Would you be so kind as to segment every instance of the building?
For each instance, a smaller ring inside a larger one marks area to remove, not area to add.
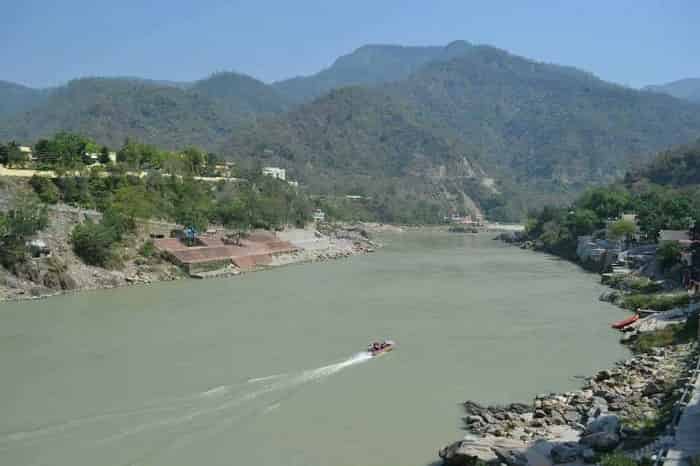
[[[477,227],[484,226],[484,221],[483,216],[479,214],[472,215],[468,214],[463,217],[457,214],[453,214],[449,219],[450,223],[456,224]]]
[[[677,242],[683,246],[689,246],[692,242],[690,236],[689,231],[685,230],[660,230],[659,235],[659,244],[670,242]]]
[[[17,146],[21,154],[29,160],[32,161],[34,160],[34,157],[32,149],[30,146]]]
[[[325,212],[319,209],[315,209],[312,215],[313,220],[317,222],[324,222],[325,220]]]
[[[276,167],[263,167],[262,170],[262,174],[266,176],[270,176],[283,181],[286,180],[286,170],[282,168]]]

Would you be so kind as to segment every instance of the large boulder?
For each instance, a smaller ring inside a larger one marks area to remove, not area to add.
[[[617,415],[604,415],[595,419],[589,423],[587,425],[584,432],[584,436],[586,435],[603,432],[608,433],[618,434],[620,429],[620,421]]]
[[[509,466],[528,466],[528,460],[525,454],[521,451],[506,448],[494,447],[492,450],[500,461],[500,462]]]
[[[581,438],[579,442],[583,445],[591,448],[596,451],[607,452],[614,450],[619,445],[621,441],[620,435],[616,433],[602,431],[586,435]]]
[[[439,451],[439,456],[442,460],[445,466],[473,466],[482,461],[487,463],[498,462],[498,458],[493,451],[490,446],[481,444],[476,441],[466,440],[462,440],[453,443],[445,447]]]
[[[550,456],[554,464],[570,463],[576,461],[582,451],[581,446],[573,442],[566,442],[564,443],[560,443],[553,446],[550,452]]]

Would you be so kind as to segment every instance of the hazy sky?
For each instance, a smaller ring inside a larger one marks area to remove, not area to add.
[[[316,72],[332,63],[335,58],[369,42],[411,45],[442,45],[458,39],[493,45],[533,59],[577,66],[609,80],[633,86],[665,82],[685,77],[700,77],[700,0],[587,0],[583,1],[457,0],[284,0],[227,1],[215,0],[50,0],[0,1],[0,78],[33,86],[55,85],[80,76],[134,76],[174,80],[194,80],[219,70],[236,70],[267,81]]]

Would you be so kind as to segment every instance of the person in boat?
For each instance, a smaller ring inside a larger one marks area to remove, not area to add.
[[[381,349],[381,344],[378,342],[374,342],[372,345],[372,349],[375,351],[377,351]]]

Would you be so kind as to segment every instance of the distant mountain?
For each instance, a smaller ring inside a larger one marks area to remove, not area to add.
[[[289,107],[289,101],[271,86],[265,84],[249,76],[231,72],[216,73],[205,79],[196,82],[189,87],[189,91],[205,96],[223,105],[229,113],[256,115],[280,113]]]
[[[362,85],[374,85],[406,78],[423,65],[433,60],[445,60],[461,54],[472,46],[468,43],[463,41],[456,41],[444,46],[427,46],[367,45],[337,59],[330,67],[310,76],[292,78],[272,84],[275,88],[293,102],[307,102],[324,94],[333,89],[347,86]]]
[[[453,60],[429,63],[405,80],[384,86],[385,91],[405,99],[418,109],[422,124],[457,137],[480,154],[482,162],[513,176],[518,183],[541,184],[545,191],[558,189],[577,190],[592,182],[604,182],[623,174],[630,158],[640,157],[700,136],[700,106],[682,102],[667,96],[637,91],[603,81],[591,74],[573,68],[535,62],[492,47],[475,45]]]
[[[0,139],[16,139],[29,142],[62,130],[82,133],[111,146],[120,145],[127,136],[171,148],[195,144],[212,150],[236,128],[258,115],[265,115],[284,111],[288,102],[272,88],[252,78],[234,73],[219,73],[190,85],[122,77],[112,78],[85,78],[76,80],[56,89],[42,102],[29,111],[0,122]]]
[[[49,90],[34,89],[18,84],[5,81],[0,81],[0,118],[7,117],[30,110],[44,102],[48,96]]]
[[[227,118],[210,99],[175,87],[157,85],[148,82],[116,78],[85,78],[72,81],[65,86],[56,89],[43,104],[0,125],[0,139],[16,139],[28,142],[49,136],[58,131],[63,130],[84,134],[113,147],[121,145],[126,137],[132,137],[171,148],[194,144],[211,147],[212,141],[229,131],[237,122]]]
[[[659,93],[634,90],[606,82],[578,69],[536,62],[492,47],[456,42],[444,47],[367,46],[337,60],[333,66],[313,76],[268,85],[237,73],[219,73],[185,87],[143,80],[94,78],[77,80],[53,91],[44,103],[25,113],[0,122],[0,140],[15,139],[28,143],[59,130],[77,131],[115,147],[127,136],[172,149],[195,144],[248,164],[262,163],[282,166],[316,193],[362,193],[377,203],[372,210],[387,213],[382,219],[402,222],[402,211],[447,212],[481,209],[494,219],[518,219],[527,208],[546,203],[570,201],[588,185],[612,181],[632,165],[647,161],[653,152],[700,138],[700,106]]]
[[[641,168],[629,171],[625,179],[627,183],[636,183],[644,180],[658,185],[676,187],[700,186],[700,139],[693,143],[674,148],[660,153],[653,158],[651,162]]]
[[[363,87],[346,87],[330,93],[285,115],[265,120],[236,134],[224,147],[243,164],[254,162],[287,167],[292,178],[299,180],[315,192],[332,194],[345,193],[363,194],[374,201],[373,211],[379,211],[381,220],[400,222],[417,217],[410,210],[433,205],[432,218],[440,218],[449,211],[466,210],[478,211],[479,207],[473,200],[486,201],[495,191],[481,186],[487,176],[464,145],[434,133],[414,119],[417,112],[404,102],[385,93]]]
[[[654,85],[645,87],[644,89],[650,91],[668,94],[678,98],[700,103],[700,78],[688,78],[661,85]]]
[[[602,81],[591,74],[572,68],[535,62],[488,46],[469,46],[448,60],[431,60],[404,79],[369,88],[355,88],[336,91],[290,113],[259,125],[245,136],[237,134],[229,144],[237,157],[254,159],[269,158],[265,163],[278,163],[298,172],[305,182],[318,188],[345,189],[364,175],[363,190],[382,182],[370,177],[400,178],[423,195],[429,192],[442,199],[465,194],[493,218],[518,218],[527,206],[549,202],[566,202],[592,183],[605,183],[623,175],[631,160],[642,159],[663,148],[700,137],[700,107],[668,96],[632,90]]]

